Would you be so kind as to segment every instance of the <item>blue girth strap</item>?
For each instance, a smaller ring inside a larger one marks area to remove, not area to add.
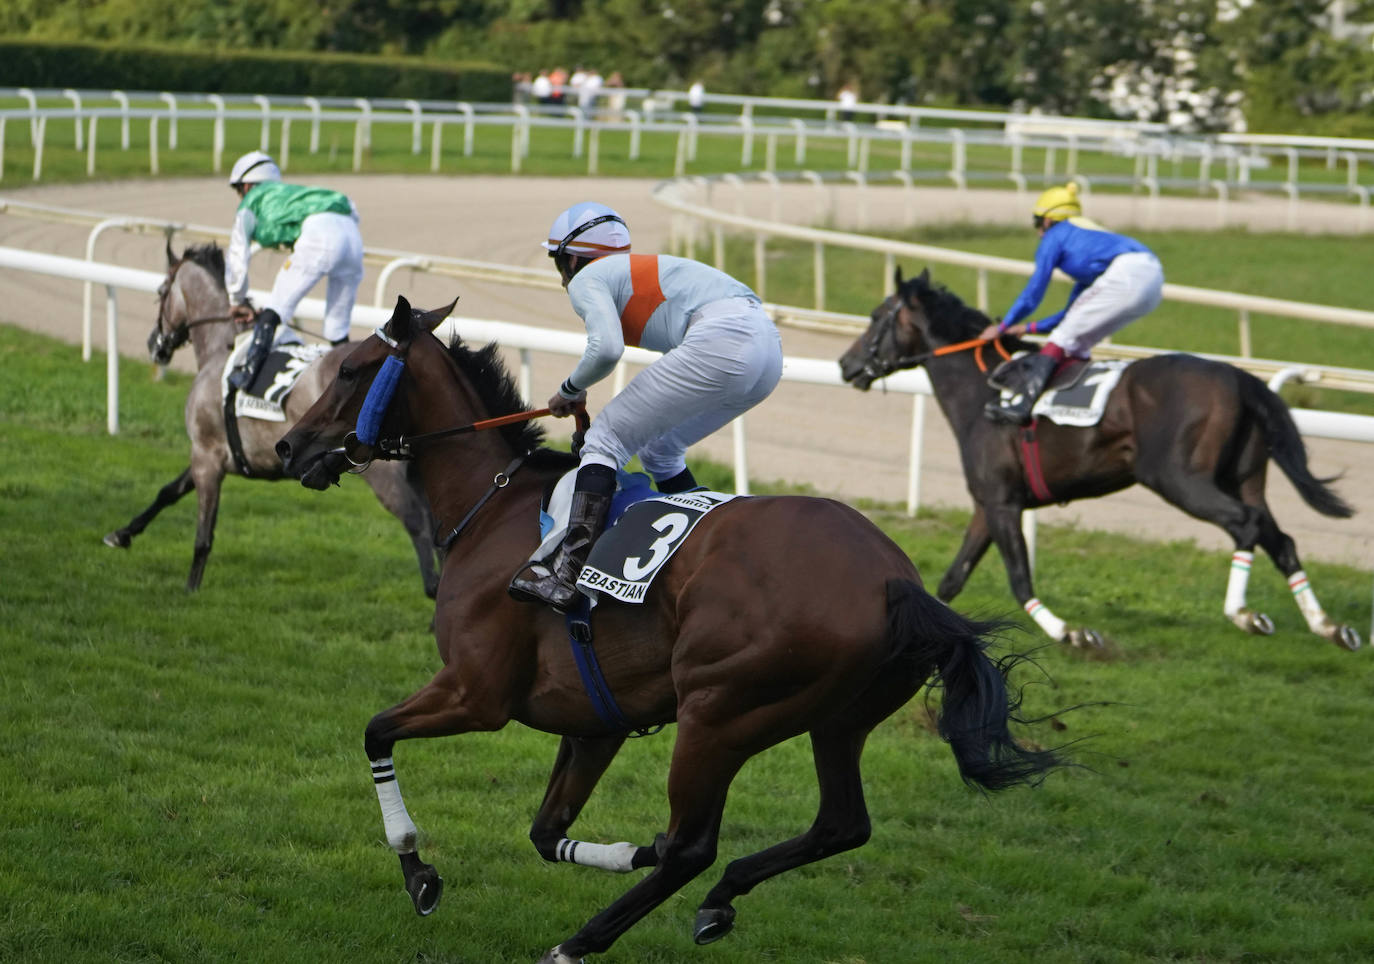
[[[400,377],[405,367],[404,361],[398,356],[389,354],[370,387],[359,414],[355,433],[358,441],[366,445],[373,445],[377,441],[382,420],[393,397]]]
[[[599,718],[610,728],[619,732],[632,731],[630,737],[640,737],[654,735],[663,729],[662,725],[645,728],[633,728],[617,704],[601,669],[594,648],[590,622],[590,600],[584,595],[579,593],[578,602],[565,615],[573,656],[586,691]]]

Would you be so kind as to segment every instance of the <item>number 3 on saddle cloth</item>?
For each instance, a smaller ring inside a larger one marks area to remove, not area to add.
[[[703,490],[663,496],[652,489],[648,475],[620,471],[605,531],[597,540],[576,583],[594,605],[602,595],[627,603],[642,603],[655,576],[683,543],[697,523],[709,511],[737,496]],[[542,543],[531,559],[538,562],[554,553],[564,536],[576,473],[574,469],[557,482],[540,517]]]

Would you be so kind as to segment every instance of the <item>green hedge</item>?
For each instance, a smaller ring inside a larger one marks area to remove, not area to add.
[[[509,69],[483,63],[444,63],[411,58],[329,54],[190,50],[176,48],[10,39],[0,39],[0,86],[270,94],[510,101],[512,85]]]

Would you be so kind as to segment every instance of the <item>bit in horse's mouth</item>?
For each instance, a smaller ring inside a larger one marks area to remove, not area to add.
[[[321,491],[326,490],[329,486],[338,484],[343,470],[348,462],[340,451],[325,451],[312,460],[299,471],[298,477],[303,486]]]

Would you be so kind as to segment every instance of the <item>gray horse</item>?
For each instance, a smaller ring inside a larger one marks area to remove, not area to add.
[[[190,340],[198,369],[185,405],[185,424],[192,444],[190,464],[176,479],[161,488],[152,504],[123,527],[104,536],[104,543],[115,548],[127,548],[161,510],[173,504],[194,488],[198,495],[198,523],[187,591],[199,588],[211,549],[222,484],[226,474],[239,472],[228,439],[222,392],[222,372],[232,350],[236,327],[228,318],[228,296],[224,284],[223,251],[215,244],[188,247],[178,259],[167,245],[168,275],[159,291],[160,301],[157,323],[149,339],[149,352],[155,362],[167,364],[176,348]],[[238,420],[241,448],[252,478],[274,480],[285,477],[274,447],[281,435],[290,430],[334,378],[342,362],[355,346],[345,344],[329,351],[304,372],[284,402],[285,423],[246,418]],[[432,519],[425,496],[409,473],[409,462],[377,462],[363,476],[385,508],[403,522],[417,553],[426,596],[434,597],[438,581]]]

